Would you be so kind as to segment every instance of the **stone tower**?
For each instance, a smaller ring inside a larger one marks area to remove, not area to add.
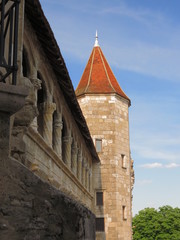
[[[96,239],[117,240],[128,240],[132,239],[131,225],[132,217],[132,198],[133,176],[132,162],[130,154],[129,133],[129,122],[128,109],[131,103],[130,100],[120,87],[102,51],[98,43],[98,38],[96,32],[96,41],[89,59],[76,91],[77,98],[87,122],[88,126],[101,162],[95,165],[95,175],[93,176],[95,193],[94,194],[94,211],[96,215]]]

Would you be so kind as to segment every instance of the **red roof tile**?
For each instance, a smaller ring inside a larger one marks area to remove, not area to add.
[[[116,93],[130,102],[130,100],[127,96],[123,91],[119,85],[108,63],[100,47],[96,45],[93,49],[85,69],[78,86],[76,90],[76,95],[79,96],[87,93],[92,94],[98,94],[102,93],[103,94],[112,93]]]

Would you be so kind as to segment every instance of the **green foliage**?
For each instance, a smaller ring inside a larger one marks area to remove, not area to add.
[[[143,210],[139,211],[139,212],[133,219],[133,240],[180,240],[180,209],[178,208],[173,208],[170,206],[164,206],[162,207],[161,207],[157,210],[153,208],[147,208]]]

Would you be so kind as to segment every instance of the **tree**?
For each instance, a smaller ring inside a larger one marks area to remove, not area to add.
[[[180,240],[180,209],[178,208],[173,208],[170,206],[164,206],[162,207],[161,207],[157,210],[153,208],[146,208],[143,210],[139,211],[139,212],[133,219],[133,240]]]

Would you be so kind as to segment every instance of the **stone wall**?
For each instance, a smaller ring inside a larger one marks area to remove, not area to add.
[[[59,191],[50,186],[49,184],[44,182],[21,164],[15,160],[11,159],[5,159],[5,165],[0,164],[0,240],[53,240],[57,239],[66,240],[91,240],[95,239],[94,215],[87,209],[80,204],[72,200]]]
[[[11,137],[11,156],[22,163],[42,179],[47,181],[52,185],[63,192],[71,198],[92,210],[93,206],[92,164],[97,161],[93,156],[90,144],[87,144],[82,134],[85,129],[82,132],[75,119],[81,111],[77,109],[77,114],[72,114],[74,108],[71,110],[65,98],[65,92],[59,85],[59,81],[65,81],[63,76],[57,76],[52,68],[33,27],[26,14],[24,18],[23,8],[21,7],[20,16],[23,17],[23,21],[20,21],[21,29],[23,35],[19,57],[18,85],[20,83],[28,88],[29,92],[25,106],[19,112],[15,114]],[[75,91],[73,89],[67,89],[67,92]],[[83,122],[81,118],[78,122]],[[88,138],[91,141],[90,135]]]
[[[50,146],[48,146],[42,137],[30,127],[28,132],[23,138],[26,145],[26,149],[25,156],[26,162],[24,162],[25,165],[43,180],[48,181],[52,185],[67,195],[71,198],[77,201],[85,206],[89,209],[92,209],[92,203],[93,205],[92,198],[93,200],[92,189],[91,192],[86,188],[73,172],[64,162],[54,151]]]
[[[90,95],[85,95],[78,98],[82,111],[85,117],[90,130],[91,135],[95,142],[100,139],[102,142],[102,148],[100,152],[98,152],[100,158],[101,164],[96,164],[93,169],[94,177],[94,185],[95,191],[103,193],[103,206],[96,205],[96,199],[95,202],[95,213],[97,218],[104,218],[105,226],[104,232],[100,231],[96,232],[96,240],[102,240],[106,239],[115,240],[117,239],[122,240],[132,240],[131,227],[132,214],[131,209],[132,184],[131,181],[131,161],[129,141],[129,128],[128,105],[128,101],[125,100],[114,94],[92,94]],[[95,200],[96,196],[94,196]]]

